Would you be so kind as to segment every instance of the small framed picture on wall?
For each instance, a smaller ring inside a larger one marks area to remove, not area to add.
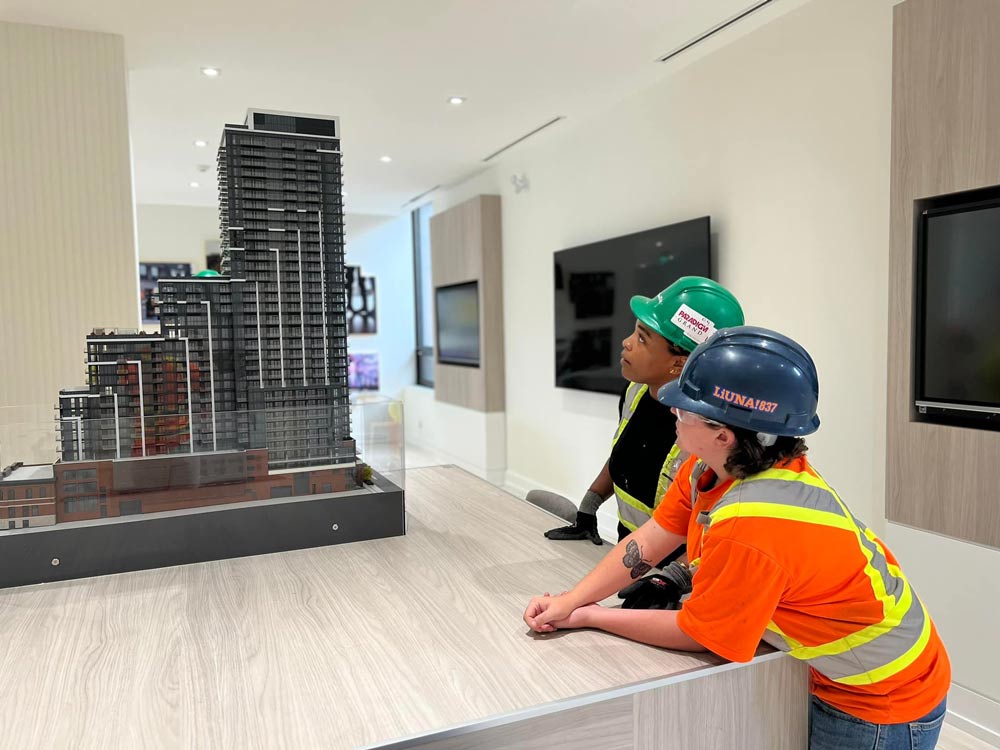
[[[363,276],[361,266],[345,266],[346,275],[347,307],[346,313],[348,334],[377,334],[376,287],[376,280],[374,276]]]
[[[348,352],[348,385],[350,390],[357,391],[379,391],[379,358],[377,352]]]

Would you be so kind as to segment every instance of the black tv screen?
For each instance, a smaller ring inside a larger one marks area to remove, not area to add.
[[[633,295],[654,296],[683,275],[711,276],[710,243],[710,217],[703,217],[687,221],[563,250],[554,253],[555,321],[555,382],[557,387],[618,394],[625,384],[620,372],[621,341],[632,331],[635,321],[628,302]]]
[[[1000,187],[926,201],[921,212],[917,235],[915,400],[918,410],[991,420],[1000,412]]]
[[[474,281],[454,285],[438,287],[435,292],[435,304],[437,347],[437,362],[442,363],[478,367],[480,362],[479,315],[478,282]]]

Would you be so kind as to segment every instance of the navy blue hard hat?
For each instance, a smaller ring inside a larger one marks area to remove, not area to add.
[[[750,326],[740,326],[720,330],[694,350],[688,359],[678,379],[661,387],[657,399],[665,405],[685,410],[726,425],[778,436],[803,436],[815,432],[821,423],[816,413],[819,394],[818,376],[812,359],[802,346],[786,336],[768,329]]]

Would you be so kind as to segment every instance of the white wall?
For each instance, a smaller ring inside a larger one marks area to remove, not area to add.
[[[719,248],[718,277],[742,299],[750,322],[781,329],[801,341],[813,354],[823,374],[822,405],[826,426],[812,441],[815,462],[862,516],[878,526],[883,489],[881,436],[884,432],[884,323],[886,316],[891,23],[890,2],[817,0],[707,56],[597,118],[567,125],[561,134],[534,148],[518,152],[496,169],[434,200],[436,212],[478,191],[503,193],[508,460],[510,474],[580,496],[606,458],[615,421],[616,398],[556,389],[553,384],[552,252],[569,246],[710,213]],[[531,190],[516,195],[508,182],[513,171],[529,176]]]
[[[891,0],[816,0],[676,71],[654,87],[629,98],[598,118],[565,124],[536,145],[520,149],[490,171],[435,197],[436,213],[477,193],[500,192],[503,199],[508,484],[519,489],[545,485],[579,499],[606,457],[615,425],[616,398],[556,389],[553,384],[552,252],[566,247],[710,213],[719,251],[718,278],[741,298],[750,323],[781,329],[803,343],[815,358],[821,375],[821,432],[810,438],[811,458],[855,512],[889,540],[937,620],[953,658],[957,683],[972,692],[1000,701],[1000,652],[994,634],[1000,631],[1000,610],[990,595],[1000,579],[1000,553],[887,524],[884,517],[886,372],[892,23]],[[509,181],[512,173],[527,175],[531,190],[515,195]],[[984,714],[1000,728],[997,704],[988,702]],[[602,510],[602,529],[612,528],[610,502]]]
[[[162,204],[136,204],[136,218],[139,262],[156,263],[190,263],[193,274],[206,269],[206,242],[219,240],[219,212],[217,207],[190,206]],[[152,333],[159,331],[159,323],[142,324],[142,330]]]
[[[191,263],[193,274],[205,269],[206,242],[220,240],[220,220],[218,207],[151,204],[137,204],[136,211],[139,261],[146,262]]]
[[[376,277],[377,334],[351,334],[348,341],[349,351],[378,351],[380,367],[380,393],[401,400],[403,387],[415,382],[415,310],[413,252],[411,222],[409,212],[395,217],[376,217],[348,214],[345,218],[346,248],[346,264],[362,266],[363,275]]]

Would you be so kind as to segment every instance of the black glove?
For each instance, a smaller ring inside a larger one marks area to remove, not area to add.
[[[596,515],[586,513],[578,511],[573,525],[550,530],[544,533],[545,537],[551,540],[580,540],[589,539],[594,545],[602,545],[603,541],[597,532],[597,519]]]
[[[691,575],[689,569],[678,563],[671,563],[662,573],[648,576],[619,591],[618,595],[623,601],[622,608],[639,609],[666,609],[675,610],[681,608],[680,600],[683,595],[690,592],[691,584]]]
[[[618,598],[623,599],[622,608],[635,609],[680,609],[680,591],[676,584],[659,574],[653,574],[637,581],[618,592]]]

